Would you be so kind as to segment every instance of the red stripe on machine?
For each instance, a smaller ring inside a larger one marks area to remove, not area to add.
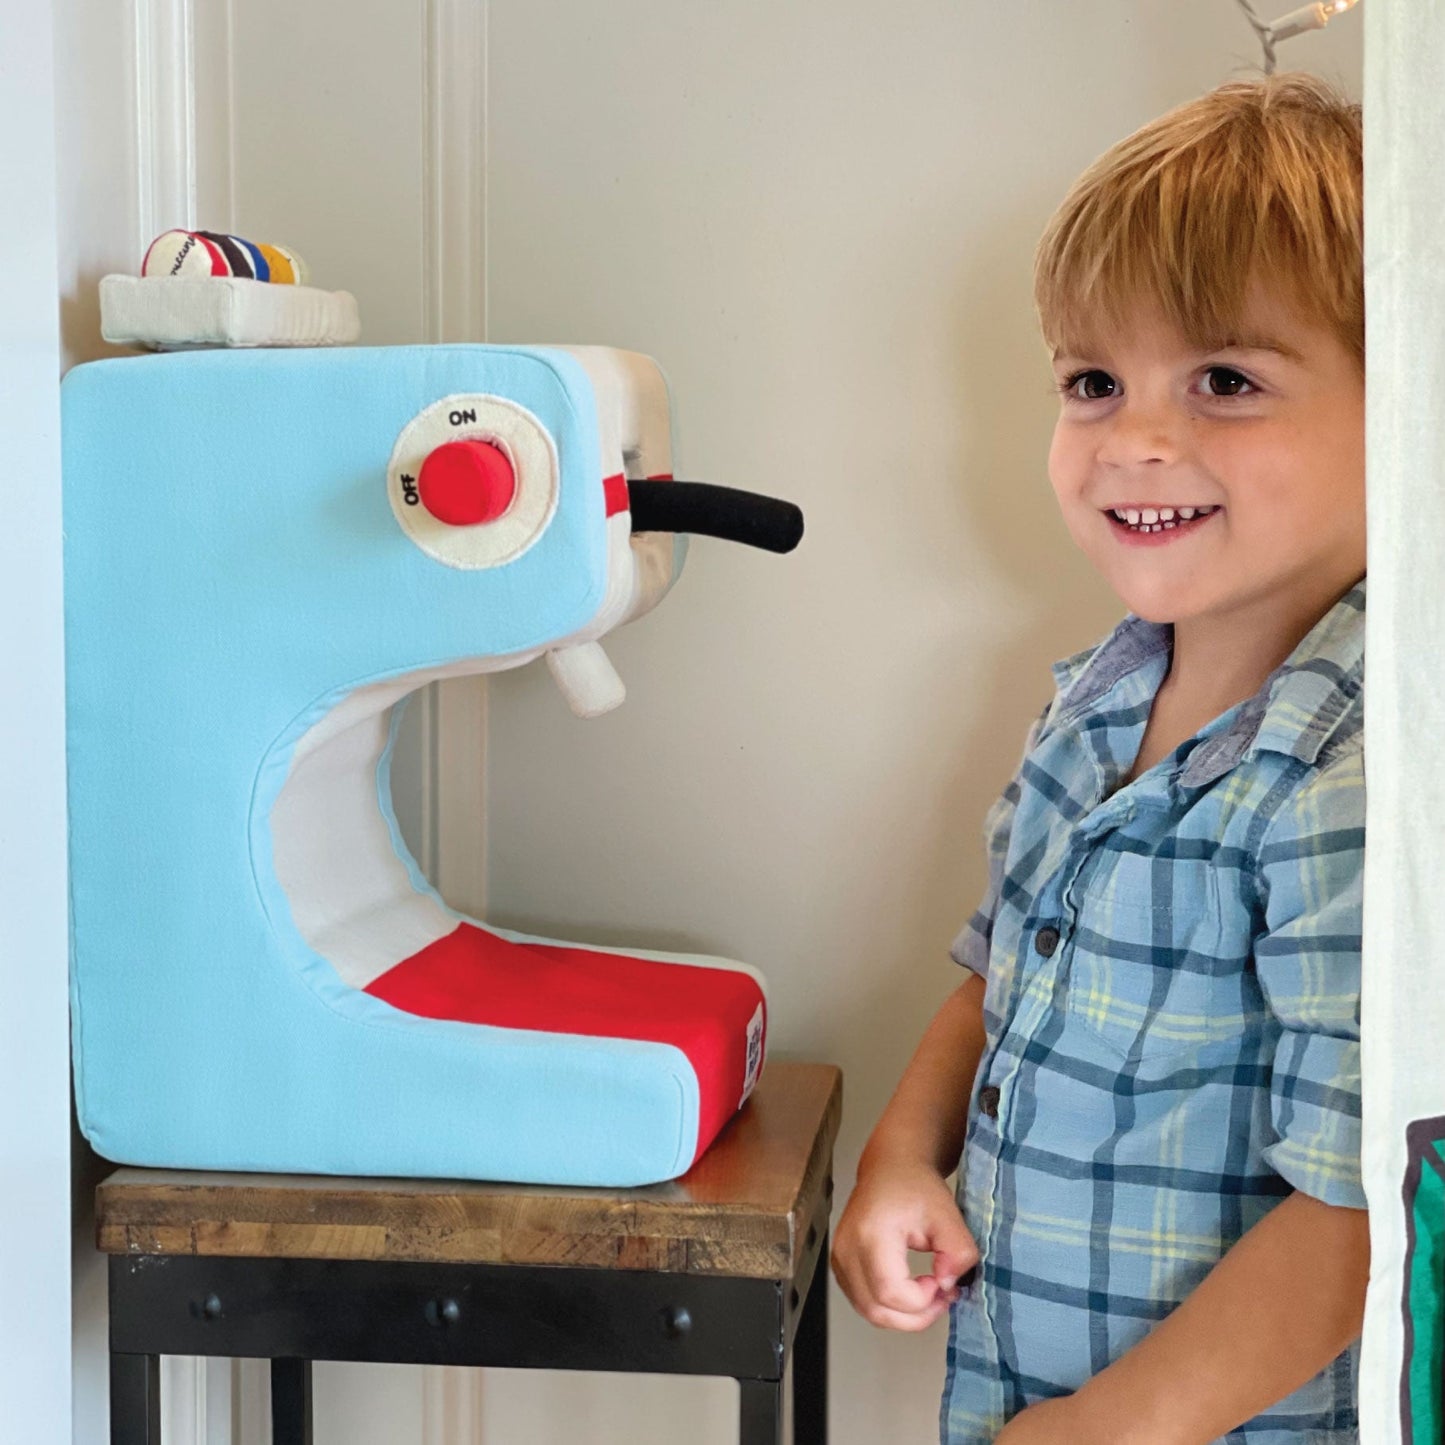
[[[603,483],[606,502],[606,516],[610,517],[618,513],[629,510],[629,501],[626,476],[620,473],[613,476],[605,478]]]
[[[467,922],[375,979],[365,992],[405,1012],[429,1018],[524,1030],[670,1044],[687,1056],[699,1083],[698,1157],[739,1106],[749,1071],[749,1024],[761,1005],[766,1033],[766,1009],[759,983],[745,971],[675,963],[551,944],[526,944],[509,941]]]

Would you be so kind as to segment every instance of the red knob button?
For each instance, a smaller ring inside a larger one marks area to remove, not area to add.
[[[489,522],[504,514],[511,505],[516,493],[516,477],[511,462],[497,446],[477,440],[459,440],[443,444],[428,454],[418,475],[418,491],[426,510],[443,523],[455,526],[466,526]]]

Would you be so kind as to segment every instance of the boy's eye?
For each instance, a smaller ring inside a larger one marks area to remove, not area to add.
[[[1252,389],[1253,384],[1236,370],[1225,366],[1213,366],[1208,369],[1208,376],[1220,375],[1236,383],[1241,383]],[[1229,396],[1242,394],[1236,390],[1216,394]]]
[[[1106,372],[1096,369],[1086,369],[1072,373],[1055,388],[1064,398],[1083,401],[1107,399],[1109,394],[1101,391],[1093,391],[1086,385],[1084,395],[1079,395],[1075,390],[1081,381],[1100,387],[1117,387],[1115,379]],[[1206,368],[1206,378],[1222,377],[1225,390],[1210,389],[1209,395],[1224,398],[1243,395],[1240,384],[1253,390],[1253,383],[1233,368],[1221,365]]]
[[[1114,380],[1105,372],[1095,369],[1088,369],[1071,373],[1056,389],[1067,399],[1086,400],[1107,399],[1103,397],[1092,395],[1078,396],[1074,390],[1079,382],[1094,378],[1100,378],[1109,385],[1115,385]]]

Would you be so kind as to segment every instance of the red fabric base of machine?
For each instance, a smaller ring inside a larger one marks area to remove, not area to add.
[[[759,1058],[766,1038],[766,1007],[757,981],[744,971],[674,963],[557,945],[514,943],[468,923],[387,971],[370,984],[366,992],[399,1009],[423,1017],[507,1028],[671,1044],[684,1053],[696,1074],[699,1092],[699,1123],[696,1160],[740,1105],[750,1066],[749,1025],[762,1006],[764,1034],[751,1042]]]

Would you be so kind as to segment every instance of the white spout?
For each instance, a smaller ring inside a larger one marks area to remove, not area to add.
[[[614,709],[625,700],[625,686],[600,644],[594,641],[548,651],[546,655],[547,665],[573,713],[582,718],[597,717]]]

